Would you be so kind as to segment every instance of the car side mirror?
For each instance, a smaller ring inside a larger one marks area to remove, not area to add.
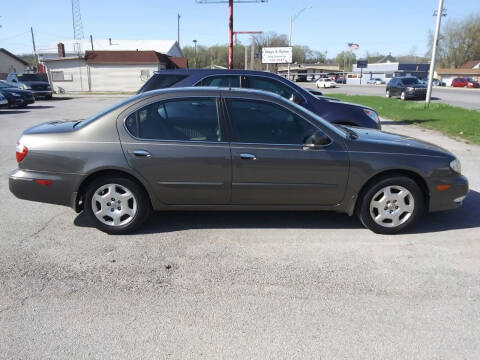
[[[317,130],[311,136],[307,138],[304,145],[304,149],[314,148],[318,146],[326,146],[330,144],[332,142],[330,138],[321,131]]]

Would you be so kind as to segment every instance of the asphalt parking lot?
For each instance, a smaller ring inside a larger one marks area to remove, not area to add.
[[[445,87],[433,87],[432,92],[432,102],[442,102],[454,106],[464,107],[465,108],[480,111],[480,89],[469,89]],[[337,93],[343,93],[351,95],[370,95],[385,96],[385,85],[360,85],[338,84],[336,88],[318,89],[328,96]],[[315,83],[309,82],[302,82],[297,84],[307,88],[316,89]]]
[[[384,130],[406,134],[439,144],[457,154],[470,181],[471,190],[462,208],[452,211],[425,215],[421,223],[409,233],[395,236],[377,235],[363,228],[357,220],[341,214],[308,212],[197,212],[157,213],[140,232],[126,236],[110,236],[94,229],[84,216],[68,208],[18,200],[8,191],[8,173],[15,168],[15,143],[24,128],[49,120],[85,118],[119,101],[122,97],[92,96],[62,100],[40,101],[25,109],[0,110],[0,334],[0,359],[90,358],[103,359],[211,359],[242,358],[278,359],[397,358],[479,359],[480,355],[480,181],[480,146],[469,144],[409,125],[385,121]]]

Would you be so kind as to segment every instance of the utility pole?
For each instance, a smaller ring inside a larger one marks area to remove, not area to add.
[[[290,16],[290,29],[289,42],[289,46],[292,47],[292,29],[293,21],[304,11],[312,8],[312,6],[308,6],[303,8],[295,15],[294,16]],[[287,77],[290,81],[290,63],[288,63],[287,72]],[[293,59],[292,60],[293,62]]]
[[[38,62],[36,50],[35,40],[34,36],[33,27],[31,27],[31,33],[33,49],[34,61],[34,68],[36,68],[38,72],[38,63]]]
[[[248,47],[246,46],[244,47],[245,51],[245,60],[244,69],[247,70],[248,68]]]
[[[179,48],[180,46],[180,17],[181,17],[179,13],[177,13],[177,41]]]
[[[94,51],[93,38],[91,34],[90,36],[91,50]]]
[[[442,16],[444,16],[443,11],[443,0],[439,0],[438,7],[436,15],[437,17],[436,22],[436,26],[432,50],[432,55],[429,72],[427,91],[426,100],[425,99],[427,107],[430,104],[432,88],[434,71],[435,71],[436,60],[436,56],[439,38],[440,27],[441,21]]]
[[[193,40],[194,46],[194,67],[197,68],[197,40]]]

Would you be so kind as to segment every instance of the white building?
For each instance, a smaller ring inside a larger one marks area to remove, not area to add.
[[[151,50],[149,51],[86,51],[85,56],[60,57],[48,59],[43,59],[49,79],[55,92],[59,93],[74,92],[130,92],[137,91],[150,77],[154,71],[171,68],[182,68],[187,67],[186,58],[171,57]]]
[[[36,50],[40,60],[49,59],[54,59],[59,57],[58,52],[58,43],[64,44],[65,54],[66,57],[81,56],[85,55],[85,51],[131,51],[152,50],[162,54],[175,57],[183,57],[184,55],[176,40],[116,40],[109,38],[111,39],[95,39],[91,42],[89,39],[85,40],[64,40],[50,44],[47,48]]]
[[[13,72],[22,73],[29,69],[29,66],[27,62],[13,54],[3,48],[0,48],[0,79],[5,78],[8,73]]]

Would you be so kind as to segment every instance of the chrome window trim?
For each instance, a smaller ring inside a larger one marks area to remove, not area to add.
[[[262,99],[247,97],[224,97],[222,94],[222,98],[226,101],[230,99],[249,100],[259,101],[263,102],[267,102],[280,107],[288,111],[293,113],[302,119],[307,122],[316,129],[323,132],[330,140],[330,144],[319,146],[317,147],[323,147],[330,146],[334,142],[332,138],[322,129],[303,116],[281,104],[272,101],[267,99]],[[247,145],[256,144],[265,145],[286,146],[305,146],[305,144],[285,144],[263,143],[251,143],[232,141],[231,144],[249,144]],[[233,127],[233,119],[231,119],[230,114],[227,107],[227,115]],[[282,99],[286,98],[281,97]]]
[[[218,104],[218,100],[221,96],[216,95],[212,96],[198,95],[200,96],[183,97],[179,98],[174,96],[165,98],[161,100],[152,100],[145,103],[140,107],[135,110],[128,112],[127,115],[123,116],[123,121],[122,119],[124,129],[129,136],[134,139],[143,142],[147,141],[150,142],[166,142],[170,143],[174,142],[199,144],[203,143],[210,144],[224,144],[229,143],[224,141],[205,141],[201,140],[197,141],[193,140],[180,140],[158,139],[154,139],[140,138],[135,136],[130,132],[126,126],[126,121],[129,116],[138,111],[154,103],[158,102],[162,102],[170,100],[184,100],[190,98],[207,98],[214,99],[216,104],[217,112],[217,117],[220,130],[222,134],[222,139],[224,132],[222,128],[222,122],[220,118],[220,113]]]

